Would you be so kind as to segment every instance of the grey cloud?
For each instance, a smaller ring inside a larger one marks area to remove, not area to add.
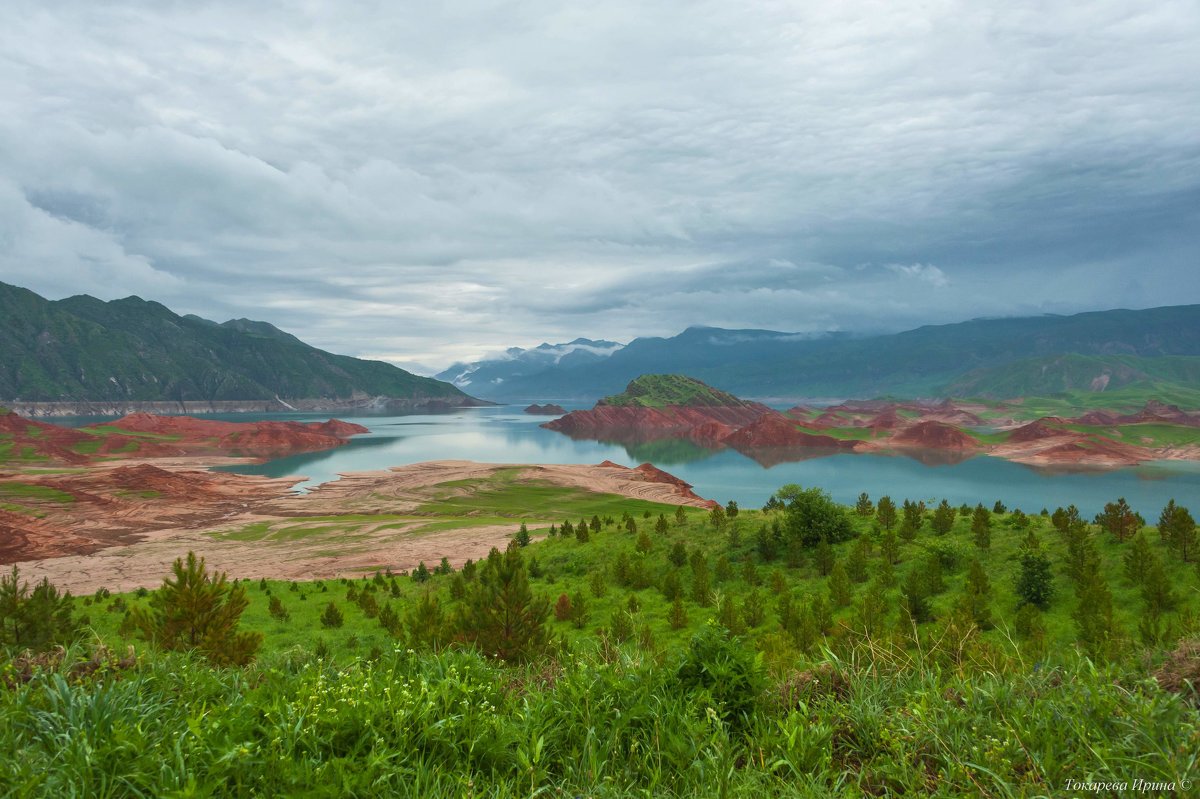
[[[884,330],[978,316],[1198,301],[1200,225],[1200,98],[1199,9],[1192,2],[1111,0],[1070,8],[1021,1],[988,10],[969,3],[637,4],[618,0],[600,6],[483,2],[363,10],[341,4],[11,3],[0,42],[0,277],[56,297],[85,290],[108,298],[136,293],[205,316],[264,318],[320,346],[351,354],[440,365],[514,344],[673,334],[691,323],[788,330]]]

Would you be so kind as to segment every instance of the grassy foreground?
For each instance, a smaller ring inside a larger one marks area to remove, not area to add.
[[[424,573],[306,582],[242,581],[248,601],[241,627],[265,635],[256,661],[244,668],[214,668],[194,654],[155,651],[133,633],[125,614],[151,597],[100,592],[76,604],[87,619],[87,640],[61,655],[12,659],[0,672],[0,796],[961,796],[1192,795],[1200,774],[1200,712],[1187,679],[1200,675],[1200,647],[1175,649],[1180,638],[1195,637],[1200,595],[1195,564],[1147,527],[1141,542],[1077,521],[1071,538],[1043,515],[1004,509],[988,515],[987,536],[980,536],[974,509],[912,509],[908,525],[871,509],[834,509],[832,520],[810,517],[801,527],[783,502],[768,510],[718,514],[524,485],[502,477],[470,486],[450,485],[419,510],[427,519],[507,519],[538,537],[548,532],[547,517],[575,528],[519,549],[530,590],[550,607],[547,645],[512,665],[485,658],[454,632],[479,576],[429,565]],[[1032,537],[1047,558],[1049,589],[1043,609],[1022,602],[1019,584]],[[1145,572],[1159,569],[1170,596],[1147,590]],[[842,531],[831,545],[803,538],[816,528]],[[1113,609],[1107,623],[1080,611],[1107,604]],[[1135,545],[1144,556],[1140,573],[1126,565]],[[337,625],[324,620],[331,603],[340,611]]]

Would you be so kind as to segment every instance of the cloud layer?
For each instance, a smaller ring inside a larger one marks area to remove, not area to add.
[[[514,344],[671,334],[691,324],[790,330],[886,330],[979,316],[1200,302],[1200,49],[1200,8],[1193,2],[1096,2],[1073,8],[1018,1],[988,12],[966,2],[568,4],[485,2],[355,9],[352,4],[23,3],[10,3],[0,43],[0,278],[55,298],[85,291],[106,298],[137,294],[216,319],[245,316],[270,321],[321,347],[356,355],[439,365]]]

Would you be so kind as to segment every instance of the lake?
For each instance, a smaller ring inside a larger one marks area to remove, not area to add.
[[[1121,495],[1152,524],[1169,498],[1196,509],[1200,506],[1200,463],[1169,462],[1107,472],[1048,473],[985,455],[956,463],[925,462],[906,456],[840,454],[765,467],[732,450],[712,452],[683,442],[664,442],[632,447],[589,441],[577,441],[538,426],[550,417],[529,416],[513,405],[430,415],[382,416],[343,416],[370,428],[371,432],[338,449],[281,458],[264,464],[230,467],[230,471],[279,477],[301,475],[308,478],[303,488],[336,479],[339,473],[372,470],[429,460],[458,459],[504,463],[598,463],[606,459],[632,466],[647,460],[693,484],[698,494],[724,502],[732,498],[744,507],[759,507],[780,485],[792,483],[823,488],[839,501],[851,504],[862,490],[874,499],[887,493],[895,499],[949,500],[953,504],[984,502],[988,507],[997,500],[1032,513],[1074,503],[1088,517]],[[328,415],[292,414],[267,416],[237,415],[212,417],[244,421],[260,418],[323,421]]]

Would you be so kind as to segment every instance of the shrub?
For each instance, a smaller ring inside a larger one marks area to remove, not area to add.
[[[765,673],[760,658],[751,647],[744,646],[741,641],[716,624],[710,623],[693,637],[676,671],[676,678],[681,689],[688,694],[703,694],[705,700],[711,700],[714,708],[723,721],[738,729],[744,729],[749,726],[753,715],[761,703],[766,685]]]

